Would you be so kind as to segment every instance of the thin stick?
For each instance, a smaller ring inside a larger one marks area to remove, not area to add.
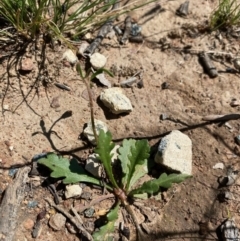
[[[65,210],[57,205],[54,204],[53,201],[47,198],[44,199],[49,203],[49,205],[53,207],[64,215],[70,220],[72,224],[76,226],[81,233],[90,241],[94,241],[91,235],[91,233],[90,235],[79,222],[75,220],[76,219]]]
[[[127,210],[130,215],[137,230],[137,241],[144,241],[145,239],[145,237],[143,236],[145,236],[139,224],[138,223],[137,217],[136,216],[130,205],[128,203],[124,202],[124,206],[126,210]]]
[[[78,209],[79,214],[80,213],[89,208],[102,201],[106,199],[113,198],[115,197],[114,194],[110,194],[102,196],[101,196],[92,201],[88,204],[82,207],[80,205],[80,208],[74,207]]]
[[[74,214],[79,224],[82,225],[83,223],[83,221],[79,215],[76,209],[75,209],[72,205],[71,210]]]
[[[234,114],[218,115],[209,115],[202,118],[202,120],[207,121],[224,121],[235,120],[240,119],[240,114],[236,114],[236,113]]]
[[[89,97],[90,110],[91,116],[91,122],[94,135],[96,143],[98,143],[98,137],[95,126],[94,114],[93,111],[94,109],[93,104],[93,100],[89,85],[88,84],[85,78],[82,78],[86,86]]]

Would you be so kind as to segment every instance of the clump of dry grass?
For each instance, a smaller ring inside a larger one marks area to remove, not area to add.
[[[210,26],[212,30],[221,29],[225,29],[236,25],[240,25],[240,1],[238,0],[219,0],[219,3],[217,7],[213,12],[210,18]]]
[[[155,0],[146,1],[146,2],[138,0],[132,1],[126,5],[121,6],[122,1],[116,0],[111,0],[107,1],[103,0],[95,0],[91,1],[87,0],[64,0],[66,1],[58,0],[0,0],[0,16],[4,19],[17,30],[18,34],[25,37],[30,40],[41,34],[47,33],[48,35],[59,38],[65,38],[66,33],[71,33],[72,39],[78,39],[89,30],[101,25],[109,19],[114,18],[124,13],[128,12],[155,1]]]

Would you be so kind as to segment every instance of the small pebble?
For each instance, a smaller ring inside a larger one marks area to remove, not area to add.
[[[95,54],[91,55],[90,60],[90,62],[93,68],[95,69],[99,69],[104,67],[107,61],[107,58],[103,55],[99,53],[93,53]]]
[[[92,127],[92,124],[90,120],[87,124],[87,127],[84,129],[83,134],[89,141],[90,142],[94,145],[96,144],[96,143]],[[105,132],[109,131],[108,130],[108,129],[107,125],[103,122],[99,120],[95,119],[95,127],[97,135],[100,133],[98,132],[102,129]]]
[[[89,192],[86,191],[82,193],[81,198],[81,199],[90,200],[92,199],[92,194],[93,193]]]
[[[168,89],[170,86],[167,82],[163,82],[161,86],[163,90],[164,89]]]
[[[238,145],[240,145],[240,135],[239,135],[235,137],[235,140]]]
[[[73,185],[68,185],[66,186],[65,197],[67,199],[72,197],[76,197],[81,195],[82,193],[82,189],[79,184],[75,184]]]
[[[33,70],[33,62],[31,58],[26,58],[22,60],[20,66],[20,70],[24,71],[29,72]]]
[[[92,34],[88,32],[88,33],[85,34],[84,39],[89,40],[90,40],[94,37],[93,36]]]
[[[163,112],[160,116],[160,120],[166,120],[168,117],[168,115],[164,113]]]
[[[230,103],[231,108],[232,107],[236,107],[240,105],[240,102],[237,100],[232,100]]]
[[[228,129],[232,129],[232,126],[227,122],[224,123],[224,124]]]
[[[91,218],[94,214],[95,211],[94,208],[91,208],[87,209],[84,211],[85,217]]]
[[[12,168],[11,170],[10,168],[8,175],[12,177],[14,177],[15,173],[16,174],[18,170],[18,168]]]
[[[239,71],[240,71],[240,58],[235,58],[237,59],[234,59],[233,63],[235,68]]]
[[[63,54],[62,59],[64,59],[71,63],[71,64],[75,64],[78,60],[77,56],[75,55],[71,49],[66,50]]]
[[[55,214],[50,217],[49,223],[50,227],[51,227],[55,230],[57,231],[63,229],[65,225],[66,221],[65,215],[64,217],[62,214],[58,213]]]
[[[131,30],[131,34],[134,36],[136,36],[140,33],[142,29],[141,26],[137,25],[139,24],[133,23],[135,24],[132,24]]]
[[[27,207],[30,208],[35,208],[38,204],[38,202],[34,200],[32,200],[28,202]]]
[[[213,167],[213,169],[224,169],[224,164],[222,163],[216,163]]]
[[[59,96],[55,96],[57,97],[53,97],[51,104],[51,107],[54,108],[59,108],[60,106],[59,100]]]
[[[31,230],[32,229],[34,225],[34,221],[31,219],[29,218],[25,220],[23,224],[24,228],[28,230]]]
[[[104,73],[100,73],[102,74],[98,74],[96,77],[99,81],[99,82],[105,86],[110,88],[111,86],[111,84],[107,78],[106,78]]]
[[[79,46],[78,53],[78,54],[84,57],[85,57],[84,51],[86,50],[89,45],[89,43],[85,42],[84,42]]]
[[[7,104],[3,105],[3,109],[5,110],[9,110],[9,105],[5,105]]]
[[[230,192],[225,192],[225,199],[230,200],[235,200],[235,199],[234,195]]]
[[[85,169],[95,177],[100,178],[102,175],[103,168],[101,164],[101,163],[97,157],[98,155],[94,153],[94,154],[89,155],[89,156],[86,161],[85,168]]]
[[[112,87],[114,88],[109,88],[102,91],[100,95],[100,99],[106,107],[108,107],[112,113],[116,114],[127,113],[131,112],[133,109],[131,102],[124,94],[122,89],[117,87]]]

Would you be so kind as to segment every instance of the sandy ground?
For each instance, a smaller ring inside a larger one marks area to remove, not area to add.
[[[98,51],[108,57],[106,68],[116,73],[114,78],[108,77],[111,83],[116,84],[142,70],[144,88],[133,87],[123,89],[126,95],[131,101],[134,110],[128,115],[113,115],[101,103],[98,97],[104,87],[95,81],[93,88],[96,98],[94,104],[94,117],[105,122],[112,133],[114,139],[119,141],[124,138],[148,138],[151,145],[155,145],[171,130],[181,130],[191,138],[193,145],[193,177],[183,183],[173,187],[164,194],[164,198],[159,201],[153,199],[142,201],[154,211],[156,217],[150,222],[146,222],[150,240],[217,240],[215,230],[228,216],[235,217],[236,225],[240,225],[238,202],[239,198],[239,188],[238,183],[228,188],[234,195],[235,199],[222,203],[217,200],[217,196],[220,192],[217,181],[219,176],[226,174],[226,170],[216,170],[212,167],[219,162],[238,170],[239,166],[239,147],[233,139],[239,134],[239,120],[234,120],[222,125],[202,122],[202,116],[216,114],[238,113],[239,107],[230,107],[232,99],[239,99],[240,86],[239,81],[239,74],[221,73],[213,79],[204,73],[195,52],[200,51],[212,51],[219,61],[214,63],[218,70],[225,70],[226,66],[233,67],[227,60],[226,55],[218,55],[223,52],[237,56],[239,52],[238,39],[224,37],[220,42],[215,33],[200,34],[194,38],[190,37],[187,31],[182,28],[184,26],[193,29],[207,21],[217,1],[199,1],[190,0],[190,14],[185,19],[175,15],[175,11],[183,1],[170,1],[160,2],[165,11],[156,11],[151,14],[145,14],[155,7],[155,3],[145,7],[132,14],[133,19],[142,26],[143,44],[129,43],[123,46],[118,44],[116,39],[105,39]],[[44,70],[39,71],[41,49],[28,47],[28,54],[33,60],[34,68],[29,74],[19,75],[13,60],[5,58],[0,64],[0,88],[1,108],[3,112],[1,116],[0,149],[1,168],[0,177],[0,191],[4,190],[11,180],[6,169],[16,165],[24,165],[31,162],[33,156],[45,151],[54,151],[70,153],[84,161],[91,147],[81,136],[84,125],[90,118],[89,103],[81,96],[85,88],[74,68],[59,60],[66,48],[61,46],[54,50],[48,47],[45,61]],[[37,213],[43,209],[46,204],[42,197],[52,195],[44,187],[38,186],[32,189],[23,202],[15,241],[33,240],[30,229],[25,227],[28,219],[35,221]],[[71,234],[65,229],[55,232],[47,225],[48,220],[43,220],[43,230],[37,240],[79,240],[75,234]],[[65,91],[54,86],[55,82],[68,84],[72,91]],[[27,207],[28,200],[36,200],[40,204],[32,209]],[[191,45],[192,53],[184,53],[178,50]],[[207,232],[199,233],[202,222],[208,227]],[[72,115],[67,118],[60,118],[67,111],[72,111]],[[167,38],[167,48],[163,50],[162,39]],[[160,114],[167,114],[169,119],[161,121]],[[58,107],[50,107],[53,100],[58,101]],[[69,207],[73,200],[64,201],[64,205]],[[44,75],[47,88],[40,83]],[[163,82],[167,83],[168,89],[162,89]]]

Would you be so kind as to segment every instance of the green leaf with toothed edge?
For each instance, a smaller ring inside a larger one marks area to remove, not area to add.
[[[56,178],[63,178],[64,176],[63,183],[66,184],[81,182],[85,182],[94,184],[98,185],[102,185],[101,184],[99,180],[95,178],[90,176],[79,164],[77,160],[73,158],[73,159],[69,160],[66,158],[64,158],[53,153],[49,153],[48,152],[47,157],[39,159],[37,163],[47,167],[52,171],[50,175],[51,177]]]
[[[119,148],[119,160],[120,158],[123,174],[122,183],[124,187],[124,188],[127,192],[131,189],[138,179],[142,177],[147,173],[148,173],[148,160],[147,160],[149,156],[150,148],[148,143],[147,140],[138,140],[130,139],[128,140],[124,140],[122,145],[123,146]]]
[[[113,154],[111,154],[111,152],[113,149],[115,145],[112,141],[112,136],[110,132],[109,131],[105,133],[103,130],[100,130],[98,140],[97,146],[94,151],[99,155],[98,158],[103,164],[104,168],[111,183],[115,188],[118,188],[118,185],[114,177],[112,167],[112,162],[111,162]]]
[[[146,193],[152,195],[160,191],[160,187],[166,188],[170,188],[173,183],[179,183],[185,180],[186,179],[191,177],[190,175],[184,174],[172,174],[168,175],[165,173],[163,173],[158,179],[154,179],[146,182],[142,184],[142,186],[136,189],[131,191],[129,194],[130,196],[134,196],[136,194],[142,194]]]

